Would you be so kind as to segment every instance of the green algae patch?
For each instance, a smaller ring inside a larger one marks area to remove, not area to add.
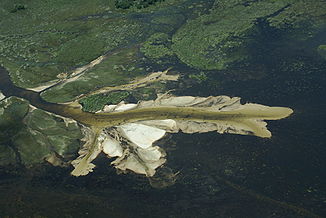
[[[74,100],[79,95],[88,93],[102,87],[110,85],[111,86],[117,86],[126,83],[139,76],[146,74],[146,68],[144,67],[138,54],[138,47],[130,47],[132,48],[121,49],[121,50],[110,55],[104,60],[102,62],[86,72],[81,76],[75,80],[71,81],[71,82],[56,86],[45,91],[41,93],[42,98],[49,102],[65,102]]]

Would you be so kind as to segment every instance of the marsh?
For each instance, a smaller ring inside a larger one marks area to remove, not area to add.
[[[322,217],[326,216],[325,137],[325,71],[326,5],[324,1],[289,0],[275,1],[174,0],[154,1],[102,1],[8,1],[0,5],[0,158],[0,216],[9,217]],[[208,106],[203,110],[189,103],[190,95],[193,101],[203,100],[210,96],[228,96],[235,100],[240,96],[243,107],[251,103],[286,109],[286,113],[275,120],[261,115],[259,109],[249,116],[259,123],[266,118],[268,126],[264,131],[242,128],[243,134],[218,134],[211,124],[203,125],[204,121],[223,123],[225,133],[234,132],[236,124],[248,119],[242,112],[233,114],[231,106],[229,111],[211,112]],[[92,161],[93,171],[85,176],[73,177],[71,161],[78,159],[78,151],[87,143],[87,128],[94,126],[101,127],[97,136],[114,138],[116,147],[106,147],[100,143],[91,143],[99,146],[100,150]],[[128,150],[129,154],[144,154],[139,141],[125,132],[136,125],[155,132],[150,140],[151,157],[158,158],[153,171],[143,171],[144,168],[123,168],[121,163],[128,158],[112,163],[123,156],[120,152]],[[167,72],[168,79],[146,81],[155,72]],[[162,129],[165,124],[184,124],[182,131]],[[158,99],[163,95],[174,102],[159,107]],[[189,125],[200,127],[200,131],[189,134]],[[156,107],[139,107],[155,101]],[[154,124],[152,120],[160,120],[160,125]],[[203,131],[205,125],[213,131]],[[185,105],[176,108],[176,102]],[[128,110],[117,112],[120,107]]]

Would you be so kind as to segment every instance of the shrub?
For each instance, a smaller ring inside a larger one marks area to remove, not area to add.
[[[139,9],[149,7],[151,5],[155,4],[157,2],[161,2],[165,0],[115,0],[115,4],[116,8],[127,9],[132,8],[130,7],[135,7]]]
[[[130,93],[125,91],[120,91],[122,92],[113,92],[106,95],[104,94],[99,94],[90,96],[83,99],[78,102],[81,104],[82,104],[83,108],[82,107],[83,111],[90,112],[95,112],[103,109],[104,106],[108,104],[117,104],[123,100],[130,96]]]
[[[26,6],[25,5],[18,4],[14,5],[14,8],[9,12],[14,13],[21,10],[25,10],[26,8]]]

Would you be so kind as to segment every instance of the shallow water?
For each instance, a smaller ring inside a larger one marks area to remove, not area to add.
[[[233,74],[229,72],[207,72],[211,81],[189,85],[185,79],[179,86],[184,87],[176,94],[199,96],[218,95],[241,96],[244,102],[252,102],[274,106],[286,106],[294,109],[295,113],[287,119],[267,122],[273,135],[272,139],[263,139],[251,136],[227,135],[219,135],[215,133],[209,133],[188,135],[180,133],[158,142],[168,153],[168,161],[167,166],[175,172],[180,171],[175,185],[162,189],[152,188],[145,177],[130,174],[119,175],[101,158],[96,160],[97,169],[89,176],[76,178],[69,175],[71,169],[65,169],[48,166],[41,166],[32,170],[18,168],[11,172],[1,171],[0,190],[0,216],[25,217],[305,217],[326,216],[326,145],[326,134],[324,124],[326,120],[325,110],[326,76],[326,61],[321,59],[315,52],[316,46],[325,38],[326,34],[322,33],[303,45],[290,44],[270,38],[262,40],[257,46],[262,46],[269,52],[257,57],[255,65],[242,74],[240,69]],[[13,87],[8,83],[4,83],[6,75],[1,71],[0,75],[2,92],[7,95],[16,95],[30,99],[31,103],[44,108],[53,108],[51,104],[42,101],[36,93]],[[305,66],[296,70],[288,70],[283,66],[298,60],[304,62]],[[178,63],[173,69],[186,74],[190,70]]]

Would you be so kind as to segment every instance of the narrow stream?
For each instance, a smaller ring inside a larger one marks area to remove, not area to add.
[[[34,91],[28,90],[15,86],[10,79],[10,77],[8,72],[5,68],[0,66],[0,91],[7,97],[14,96],[18,97],[23,98],[29,101],[31,105],[49,112],[51,112],[59,115],[63,115],[62,113],[64,106],[59,104],[51,103],[45,101],[40,97],[40,93]]]

